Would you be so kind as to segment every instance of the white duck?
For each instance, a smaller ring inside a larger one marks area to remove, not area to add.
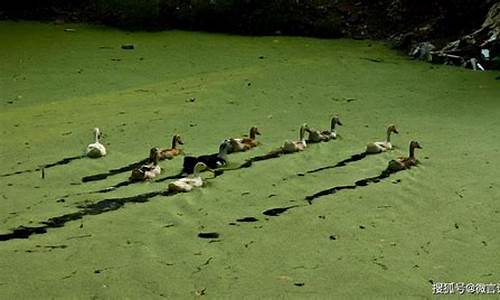
[[[283,146],[281,148],[284,153],[291,153],[301,151],[303,151],[306,147],[307,146],[305,138],[305,132],[309,129],[307,124],[305,123],[300,127],[299,136],[299,141],[285,141]]]
[[[204,185],[204,181],[201,177],[200,173],[206,170],[211,171],[209,172],[214,172],[212,169],[208,168],[206,164],[202,162],[199,162],[195,165],[193,174],[187,177],[179,179],[173,182],[168,185],[168,192],[188,192],[195,188],[200,187]]]
[[[106,155],[106,149],[104,145],[99,142],[99,137],[100,139],[101,135],[99,128],[94,128],[95,142],[88,145],[86,151],[86,155],[91,158],[98,158]]]
[[[392,124],[388,126],[387,131],[386,141],[369,143],[366,148],[366,153],[372,154],[377,153],[383,152],[392,149],[392,145],[390,141],[391,133],[395,133],[398,134],[399,132],[396,127],[396,126]]]

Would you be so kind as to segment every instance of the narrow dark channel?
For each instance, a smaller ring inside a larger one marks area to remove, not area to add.
[[[136,168],[146,163],[149,159],[147,158],[140,161],[121,167],[120,168],[112,169],[107,172],[93,175],[86,176],[81,179],[83,183],[88,182],[97,181],[106,179],[107,177],[123,173],[129,171],[131,171]]]
[[[20,174],[29,173],[40,171],[51,168],[56,166],[69,164],[71,162],[75,160],[85,158],[85,156],[81,155],[77,156],[65,158],[64,158],[56,162],[43,165],[39,166],[38,168],[30,169],[23,170],[10,173],[2,174],[1,173],[0,177],[7,177]]]
[[[353,190],[357,188],[364,187],[368,186],[371,183],[378,183],[387,178],[394,172],[390,172],[385,169],[380,175],[373,177],[366,178],[356,181],[353,185],[349,185],[337,186],[324,190],[318,192],[312,195],[306,196],[305,198],[311,205],[313,200],[328,195],[332,195],[342,190]]]
[[[365,151],[361,153],[355,154],[350,157],[339,162],[333,165],[322,167],[315,169],[307,171],[308,174],[313,173],[319,172],[325,170],[334,168],[343,167],[352,162],[355,162],[363,159],[368,155]]]
[[[50,218],[48,220],[40,222],[41,226],[20,226],[14,229],[9,233],[0,235],[0,242],[15,239],[26,239],[35,234],[43,234],[47,233],[47,230],[62,227],[69,222],[81,219],[85,216],[90,215],[97,215],[117,210],[121,208],[128,203],[144,203],[157,196],[170,196],[175,194],[173,193],[156,191],[154,192],[145,193],[129,197],[104,199],[95,203],[78,206],[79,210],[75,212]]]

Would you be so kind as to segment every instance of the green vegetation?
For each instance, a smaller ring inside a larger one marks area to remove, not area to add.
[[[229,172],[212,180],[206,188],[177,196],[152,198],[146,203],[128,204],[118,210],[84,218],[23,240],[0,241],[0,298],[191,298],[202,293],[213,299],[247,296],[251,298],[402,297],[430,297],[432,282],[500,282],[500,240],[497,233],[500,210],[500,183],[498,177],[500,89],[499,72],[474,72],[458,68],[409,61],[377,42],[279,37],[246,37],[189,32],[130,33],[95,26],[0,22],[0,76],[0,175],[22,170],[81,154],[92,139],[92,127],[101,127],[109,154],[100,160],[82,159],[46,170],[43,180],[39,171],[0,178],[0,235],[20,225],[33,226],[49,218],[75,212],[80,204],[165,190],[169,182],[134,184],[105,194],[86,194],[126,180],[128,172],[91,183],[81,183],[82,177],[120,167],[144,158],[153,146],[168,147],[173,133],[182,134],[185,152],[195,155],[213,153],[224,138],[243,135],[251,125],[259,126],[261,146],[247,153],[229,155],[232,167],[280,146],[285,139],[297,138],[299,126],[305,121],[312,127],[328,128],[331,114],[339,113],[344,124],[336,141],[310,146],[306,151],[258,163],[250,168]],[[320,198],[309,206],[303,197],[330,187],[353,184],[356,180],[378,175],[392,158],[407,154],[407,144],[414,138],[425,148],[416,154],[422,163],[413,169],[395,174],[378,183]],[[363,151],[367,142],[381,140],[387,124],[396,122],[401,133],[393,138],[394,151],[373,156],[341,168],[297,177],[297,173],[331,164]],[[179,173],[182,158],[160,163],[166,176]],[[274,218],[262,214],[266,209],[300,205]],[[197,237],[199,232],[218,232],[217,242]],[[255,217],[259,221],[245,224],[235,220],[246,217]],[[121,44],[135,44],[135,50],[121,50]]]

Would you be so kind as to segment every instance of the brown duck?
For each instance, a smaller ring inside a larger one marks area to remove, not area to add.
[[[176,145],[182,145],[184,144],[182,140],[180,135],[174,135],[172,139],[172,143],[171,148],[168,148],[160,149],[159,158],[159,160],[172,159],[176,156],[177,156],[183,153],[182,149],[178,149]]]
[[[159,148],[152,148],[150,151],[150,156],[148,162],[133,170],[129,179],[131,181],[143,181],[155,178],[157,176],[161,173],[161,167],[158,165],[160,150]]]
[[[417,141],[412,141],[410,142],[409,151],[409,156],[407,157],[402,157],[390,161],[387,168],[387,171],[392,172],[396,172],[402,170],[411,168],[411,167],[416,165],[418,161],[415,157],[415,149],[422,149],[422,148]]]
[[[256,140],[256,136],[261,134],[258,129],[258,128],[254,126],[250,128],[250,130],[249,137],[237,138],[233,138],[229,139],[229,140],[231,147],[228,152],[229,153],[237,152],[241,152],[249,150],[259,145],[260,143]]]

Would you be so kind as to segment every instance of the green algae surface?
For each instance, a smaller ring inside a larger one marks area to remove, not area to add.
[[[339,139],[328,143],[309,145],[306,151],[254,163],[251,167],[227,172],[209,181],[206,187],[181,195],[157,195],[138,201],[123,202],[121,207],[87,214],[25,239],[6,239],[0,242],[0,298],[237,298],[432,298],[432,282],[500,282],[499,226],[500,210],[500,182],[497,171],[500,146],[500,84],[498,72],[478,72],[411,61],[377,42],[278,37],[246,37],[190,32],[131,33],[103,27],[74,24],[55,25],[25,22],[0,22],[0,235],[6,236],[19,226],[36,227],[54,217],[70,215],[106,199],[133,199],[137,195],[166,191],[169,180],[132,184],[104,193],[92,193],[128,180],[129,172],[118,173],[101,180],[82,183],[82,178],[125,166],[145,158],[152,146],[169,147],[172,134],[179,133],[185,141],[184,150],[189,156],[214,153],[223,139],[244,135],[253,124],[259,126],[261,146],[248,152],[229,155],[230,167],[238,166],[253,156],[262,155],[282,145],[284,140],[297,138],[299,126],[306,121],[311,127],[328,128],[331,115],[338,112],[345,126],[338,128]],[[424,148],[416,153],[421,164],[375,183],[318,198],[310,206],[304,197],[332,187],[350,185],[360,179],[378,176],[392,158],[407,154],[408,143],[415,138]],[[353,162],[346,166],[308,174],[308,170],[329,166],[364,150],[366,143],[383,139],[386,126],[392,122],[398,125],[401,134],[393,136],[394,150]],[[41,166],[82,155],[95,127],[101,128],[109,154],[102,159],[77,159],[41,170]],[[162,178],[180,173],[183,157],[162,162]],[[268,213],[270,209],[291,207],[278,214]],[[120,49],[123,44],[134,44],[134,50]]]

